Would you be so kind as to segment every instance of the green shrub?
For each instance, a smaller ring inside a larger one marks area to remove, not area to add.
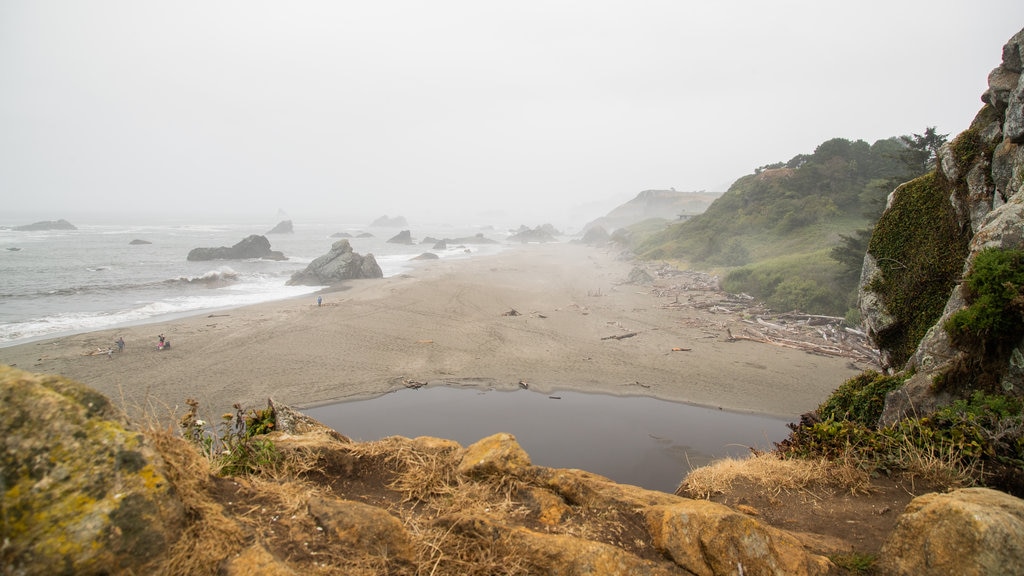
[[[847,381],[831,394],[829,398],[818,409],[819,415],[824,419],[848,420],[871,428],[875,427],[883,411],[885,398],[888,393],[902,385],[906,378],[905,376],[887,376],[874,371],[867,371]]]
[[[989,248],[977,253],[970,271],[964,280],[963,291],[968,306],[952,315],[944,326],[956,345],[980,352],[1003,352],[1007,345],[1015,346],[1024,335],[1024,251]]]

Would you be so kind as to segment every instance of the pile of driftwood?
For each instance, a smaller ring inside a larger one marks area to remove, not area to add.
[[[721,322],[701,322],[706,326],[712,323],[724,329],[727,342],[750,341],[783,347],[799,349],[810,353],[848,358],[854,361],[879,365],[879,354],[862,330],[847,326],[843,318],[794,312],[782,313],[773,312],[751,296],[744,294],[732,294],[721,291],[717,277],[703,272],[677,270],[667,265],[650,269],[658,279],[650,288],[655,296],[673,299],[661,306],[665,308],[702,310],[710,315],[723,317]]]

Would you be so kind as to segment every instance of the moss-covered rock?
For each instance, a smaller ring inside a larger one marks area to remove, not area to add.
[[[162,461],[142,434],[127,428],[121,416],[105,397],[85,386],[57,376],[31,374],[6,366],[0,366],[0,435],[4,440],[4,450],[0,466],[0,490],[3,494],[2,521],[2,563],[18,574],[84,574],[147,573],[176,538],[184,523],[183,508],[167,481]]]

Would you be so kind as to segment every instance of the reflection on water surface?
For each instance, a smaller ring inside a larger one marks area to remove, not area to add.
[[[452,439],[466,446],[497,432],[512,433],[536,465],[561,468],[579,468],[611,478],[618,482],[672,493],[691,467],[698,467],[723,456],[744,456],[751,446],[766,450],[787,436],[786,420],[767,416],[736,413],[643,397],[628,397],[560,391],[549,395],[526,390],[504,391],[438,386],[418,389],[404,389],[380,397],[307,409],[303,412],[357,441],[368,441],[396,435],[408,437],[429,436]]]

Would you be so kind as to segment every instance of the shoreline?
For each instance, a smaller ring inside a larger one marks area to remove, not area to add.
[[[152,323],[86,332],[0,348],[0,362],[31,372],[61,374],[97,389],[133,416],[169,420],[183,413],[186,398],[199,400],[201,413],[228,413],[235,402],[247,407],[262,406],[268,398],[300,409],[380,396],[414,383],[516,389],[521,381],[540,393],[567,390],[625,396],[642,396],[724,410],[794,419],[817,406],[842,382],[863,370],[846,358],[824,356],[747,341],[726,341],[730,319],[698,308],[679,309],[656,288],[671,281],[656,279],[653,285],[626,284],[634,265],[608,249],[561,243],[516,245],[495,254],[451,262],[427,260],[407,272],[381,279],[359,280],[301,296]],[[128,342],[125,351],[108,357],[88,353],[111,346],[120,335]],[[676,302],[713,298],[717,293],[695,290],[677,293]],[[164,333],[173,345],[169,351],[156,351],[156,335]],[[325,298],[323,307],[316,306],[316,295]]]

